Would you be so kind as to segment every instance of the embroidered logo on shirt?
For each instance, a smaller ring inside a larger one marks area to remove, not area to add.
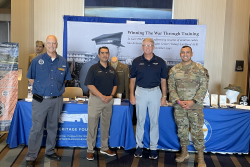
[[[114,74],[114,71],[110,70],[108,71],[113,74]]]
[[[37,62],[41,65],[45,64],[44,63],[44,60],[41,59]]]
[[[139,65],[144,65],[144,63],[140,63]]]
[[[154,63],[152,64],[157,65],[159,63]]]

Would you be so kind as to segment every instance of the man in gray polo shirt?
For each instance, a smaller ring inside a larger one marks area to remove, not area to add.
[[[110,122],[112,114],[113,98],[115,94],[117,88],[118,82],[114,68],[110,66],[108,62],[109,56],[109,49],[106,47],[100,47],[98,52],[98,56],[101,60],[96,64],[92,65],[88,71],[85,82],[84,84],[88,87],[90,91],[90,95],[88,105],[88,126],[87,143],[88,147],[87,152],[87,160],[94,160],[94,149],[96,142],[96,138],[99,121],[100,116],[101,118],[101,153],[106,154],[110,156],[115,156],[116,154],[110,150],[108,145],[109,133]]]

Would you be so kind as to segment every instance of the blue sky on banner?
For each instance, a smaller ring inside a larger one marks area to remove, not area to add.
[[[117,1],[109,0],[85,0],[85,5],[84,16],[108,17],[127,18],[137,18],[158,19],[171,19],[172,17],[172,6],[173,0],[160,0],[156,1],[150,0],[135,0],[131,1],[115,0]]]

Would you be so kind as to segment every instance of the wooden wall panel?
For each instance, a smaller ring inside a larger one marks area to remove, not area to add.
[[[250,3],[248,0],[238,1],[232,0],[228,0],[227,3],[226,18],[225,27],[224,50],[222,66],[222,70],[223,74],[221,77],[221,83],[224,87],[231,83],[241,86],[241,87],[246,95],[247,82],[248,66],[248,54],[249,50],[248,46],[249,22],[249,9]],[[244,60],[244,72],[235,72],[234,68],[236,60]],[[225,93],[227,91],[222,88],[221,92]]]
[[[186,0],[174,0],[174,19],[198,19],[200,25],[207,25],[206,47],[205,50],[205,67],[208,69],[210,77],[209,88],[210,93],[223,94],[225,93],[224,87],[228,85],[229,83],[236,84],[242,87],[246,94],[247,76],[247,68],[248,68],[246,56],[248,52],[247,45],[246,47],[247,41],[249,22],[249,11],[250,1],[246,0],[242,4],[242,1],[232,0],[212,0],[208,1],[194,0],[184,1]],[[234,72],[234,66],[235,60],[244,60],[245,62],[244,72],[240,73],[238,72]]]
[[[35,1],[34,4],[34,41],[39,40],[41,40],[45,42],[47,36],[50,35],[55,35],[58,39],[58,48],[57,50],[58,54],[62,55],[63,49],[63,15],[74,15],[81,16],[83,12],[83,0],[43,0],[41,1]]]
[[[198,19],[200,25],[207,25],[206,45],[205,50],[205,62],[204,66],[208,69],[210,77],[209,85],[209,89],[210,93],[215,93],[220,91],[221,73],[221,67],[223,51],[224,29],[225,20],[226,0],[217,1],[217,0],[206,1],[194,0],[189,0],[188,3],[184,0],[175,0],[174,7],[174,19]]]
[[[28,55],[34,52],[34,26],[33,11],[33,7],[34,1],[32,0],[12,0],[11,3],[11,42],[15,42],[19,43],[19,68],[23,68],[23,78],[22,80],[18,82],[18,98],[23,98],[27,97],[27,95],[28,81],[26,77],[28,65]]]
[[[35,45],[35,40],[41,40],[45,42],[46,37],[52,34],[57,36],[59,45],[58,46],[58,54],[62,55],[63,45],[63,15],[76,15],[81,16],[83,12],[83,0],[41,0],[43,1],[35,0],[12,0],[11,3],[11,40],[13,42],[18,42],[20,46],[19,55],[19,68],[23,68],[23,79],[19,83],[19,93],[18,97],[23,98],[27,97],[27,91],[28,81],[26,77],[28,65],[28,58],[29,54],[34,53]]]

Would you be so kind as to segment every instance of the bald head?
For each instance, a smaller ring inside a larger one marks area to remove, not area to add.
[[[49,35],[46,39],[46,47],[48,55],[52,57],[56,57],[56,50],[58,45],[57,40],[57,38],[53,35]]]
[[[118,64],[118,60],[117,57],[112,57],[111,60],[111,66],[115,69],[116,69]]]
[[[112,63],[116,63],[118,61],[117,57],[112,57],[111,60]]]
[[[56,41],[57,44],[57,40],[56,36],[52,35],[48,35],[50,36],[47,36],[46,41],[46,43],[48,39],[54,39],[52,40]]]

